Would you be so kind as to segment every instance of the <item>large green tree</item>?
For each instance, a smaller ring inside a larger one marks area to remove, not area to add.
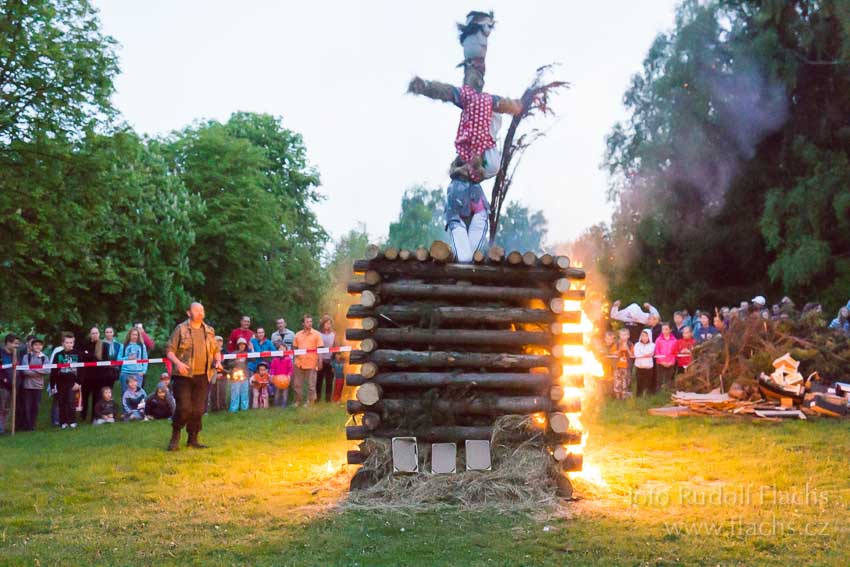
[[[240,314],[249,314],[266,326],[286,310],[291,318],[302,312],[315,312],[327,282],[319,262],[327,236],[309,206],[318,200],[318,174],[306,162],[306,151],[300,136],[282,127],[280,119],[261,114],[236,113],[225,123],[211,121],[192,126],[174,134],[167,142],[174,170],[192,194],[204,204],[192,217],[196,238],[190,253],[190,264],[200,278],[190,290],[194,296],[204,301],[213,321],[219,325],[235,325]]]
[[[399,248],[415,249],[420,246],[429,246],[433,241],[438,240],[448,241],[445,230],[444,209],[445,196],[443,190],[417,185],[406,190],[402,197],[401,208],[398,219],[390,224],[387,245]]]
[[[821,299],[835,306],[850,285],[846,189],[850,143],[846,118],[850,113],[850,6],[846,2],[797,0],[770,2],[740,0],[684,1],[678,10],[674,31],[657,37],[623,99],[631,115],[611,131],[605,163],[613,179],[609,196],[617,207],[609,236],[618,268],[609,274],[615,293],[639,288],[666,307],[725,305],[754,293],[793,294],[798,300]]]
[[[113,39],[102,33],[96,11],[88,0],[4,0],[0,5],[0,141],[44,141],[45,134],[51,139],[78,136],[112,113],[110,101],[117,64]]]

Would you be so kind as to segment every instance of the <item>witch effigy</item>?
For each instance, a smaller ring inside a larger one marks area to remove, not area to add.
[[[450,84],[413,77],[407,92],[454,104],[462,110],[454,145],[457,153],[449,169],[451,181],[447,189],[445,212],[446,229],[457,261],[463,263],[471,262],[475,251],[486,244],[489,227],[489,204],[481,186],[481,181],[496,176],[501,164],[501,152],[496,141],[501,123],[500,114],[518,115],[523,112],[523,104],[521,100],[497,96],[484,92],[485,61],[489,36],[495,24],[493,12],[471,11],[463,24],[458,24],[460,42],[463,48],[464,60],[460,65],[464,71],[463,85],[459,88]]]

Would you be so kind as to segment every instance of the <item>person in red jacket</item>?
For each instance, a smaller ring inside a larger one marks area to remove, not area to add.
[[[243,315],[240,320],[240,326],[232,331],[229,337],[228,344],[228,352],[236,352],[237,348],[237,342],[240,338],[244,338],[247,343],[250,344],[252,338],[254,338],[254,333],[251,329],[251,319],[248,315]]]
[[[682,338],[678,339],[676,345],[676,353],[677,367],[682,370],[685,370],[692,363],[693,357],[692,353],[696,343],[691,328],[687,326],[682,328]]]

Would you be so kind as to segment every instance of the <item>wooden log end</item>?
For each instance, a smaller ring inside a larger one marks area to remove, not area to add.
[[[550,399],[555,402],[558,402],[563,399],[564,395],[564,388],[559,385],[555,385],[550,388]]]
[[[374,378],[378,373],[378,364],[371,362],[366,362],[361,365],[360,374],[363,378],[368,379]]]
[[[410,259],[412,255],[411,251],[407,249],[401,249],[398,256],[399,260],[406,261]]]
[[[452,258],[452,251],[449,245],[445,242],[441,240],[436,240],[432,243],[429,251],[431,258],[438,262],[449,262]]]
[[[394,247],[389,247],[384,250],[384,258],[390,261],[395,261],[399,256],[399,249]]]
[[[373,317],[367,317],[361,320],[361,328],[365,330],[370,331],[375,330],[378,326],[378,322],[377,318]]]
[[[378,258],[380,254],[380,247],[374,244],[369,244],[366,249],[365,254],[366,259],[371,260]]]
[[[550,413],[548,417],[549,428],[555,433],[567,433],[570,428],[569,420],[565,413],[557,412],[553,413]]]
[[[374,270],[368,270],[364,275],[364,282],[369,285],[375,285],[379,284],[382,280],[380,273]]]
[[[560,255],[555,258],[555,265],[557,269],[562,270],[567,270],[570,266],[570,258],[564,255]]]
[[[374,338],[366,338],[361,341],[359,350],[368,353],[373,352],[378,349],[378,345]]]
[[[486,254],[482,251],[480,250],[476,250],[473,255],[473,262],[476,264],[481,264],[485,262],[487,258]]]
[[[505,255],[505,251],[503,247],[494,245],[490,247],[487,253],[487,257],[491,262],[496,263],[501,263],[504,259]]]
[[[357,389],[356,394],[356,399],[365,406],[374,406],[381,398],[382,394],[382,390],[380,386],[372,382],[366,382]]]
[[[555,289],[560,293],[565,293],[570,290],[571,284],[569,278],[560,278],[555,281]]]
[[[532,267],[536,265],[538,260],[537,256],[534,252],[528,251],[522,254],[522,262],[525,266]]]
[[[554,263],[554,258],[551,254],[545,253],[547,254],[543,254],[540,258],[540,264],[545,267],[551,267]]]
[[[419,246],[415,251],[414,255],[417,261],[424,262],[430,259],[430,255],[429,250],[424,247]]]
[[[520,265],[523,261],[523,257],[521,253],[517,251],[511,251],[507,256],[507,260],[508,264],[516,266],[516,265]]]
[[[365,290],[361,293],[360,304],[364,307],[373,307],[379,302],[378,297],[373,291],[369,290]]]
[[[381,424],[381,418],[379,414],[372,412],[367,412],[362,415],[361,421],[364,427],[369,430],[373,431],[378,428]]]
[[[552,298],[549,302],[549,306],[550,310],[554,313],[558,313],[559,314],[564,312],[564,300],[561,298],[555,297],[557,298]]]

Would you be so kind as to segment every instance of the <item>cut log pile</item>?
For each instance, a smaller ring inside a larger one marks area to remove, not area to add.
[[[349,293],[359,295],[359,303],[349,307],[346,340],[360,342],[349,358],[360,370],[346,376],[346,385],[357,387],[355,399],[346,404],[355,424],[346,428],[349,440],[409,438],[418,443],[456,443],[460,453],[473,447],[479,456],[482,446],[466,442],[490,441],[495,421],[504,415],[534,415],[538,430],[515,435],[517,447],[531,435],[545,439],[554,463],[556,459],[564,472],[581,469],[580,455],[573,455],[565,448],[581,443],[581,433],[568,417],[581,411],[579,398],[572,387],[583,388],[583,376],[564,375],[564,364],[581,364],[570,348],[584,344],[581,333],[564,333],[564,324],[578,324],[584,291],[571,284],[584,279],[584,271],[571,267],[567,257],[503,251],[499,246],[475,255],[473,264],[451,264],[451,249],[439,240],[430,247],[412,251],[370,246],[364,259],[353,262],[354,279],[348,286]],[[361,450],[349,452],[349,464],[364,464],[367,456]],[[411,443],[393,443],[393,449],[411,447]],[[419,472],[408,470],[411,460],[405,458],[403,472]],[[441,454],[454,454],[441,446]],[[351,486],[359,484],[356,474]],[[466,456],[467,465],[474,460]]]
[[[649,409],[651,415],[673,417],[701,415],[716,416],[747,416],[769,420],[801,419],[816,415],[841,418],[850,417],[850,384],[836,382],[831,387],[821,383],[816,371],[805,380],[798,371],[800,362],[787,353],[772,361],[774,370],[769,376],[763,372],[758,379],[758,389],[747,389],[737,382],[732,384],[727,394],[715,391],[706,394],[678,391],[671,396],[675,406]]]

